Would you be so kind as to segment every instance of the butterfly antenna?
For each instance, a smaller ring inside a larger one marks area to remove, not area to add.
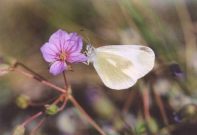
[[[88,45],[92,46],[91,42],[88,35],[87,36],[87,31],[86,33],[84,29],[79,30],[84,33],[84,39],[87,43]]]
[[[84,39],[86,43],[87,41],[86,49],[84,53],[87,55],[88,55],[89,48],[92,48],[92,45],[90,40],[88,36],[87,35],[87,31],[86,33],[84,29],[80,29],[80,31],[84,33],[83,36],[84,34]],[[89,65],[89,61],[85,61],[87,62],[83,62],[84,64]]]

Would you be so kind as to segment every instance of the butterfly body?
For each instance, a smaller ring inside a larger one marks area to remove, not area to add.
[[[104,46],[97,48],[91,47],[93,46],[88,46],[87,50],[88,62],[92,63],[98,74],[101,79],[106,86],[112,89],[119,90],[126,89],[134,85],[137,81],[137,80],[145,75],[153,68],[155,56],[153,50],[148,47],[144,46],[136,45],[107,45],[109,46]]]

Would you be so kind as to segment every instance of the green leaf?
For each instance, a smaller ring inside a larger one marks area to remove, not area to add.
[[[136,134],[138,135],[142,134],[146,132],[146,126],[144,122],[140,120],[138,121],[137,122],[135,128]]]
[[[158,126],[156,122],[153,118],[149,118],[147,121],[147,125],[149,129],[152,133],[157,133],[158,131]]]

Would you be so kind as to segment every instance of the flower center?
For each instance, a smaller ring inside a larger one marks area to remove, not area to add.
[[[59,58],[61,61],[65,61],[67,57],[67,54],[65,52],[61,52],[59,56]]]

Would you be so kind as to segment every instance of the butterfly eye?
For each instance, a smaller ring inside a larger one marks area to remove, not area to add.
[[[92,45],[90,44],[89,43],[86,47],[86,48],[88,52],[91,48],[92,50]]]
[[[94,51],[94,47],[90,44],[89,43],[86,47],[87,55],[91,55]]]

